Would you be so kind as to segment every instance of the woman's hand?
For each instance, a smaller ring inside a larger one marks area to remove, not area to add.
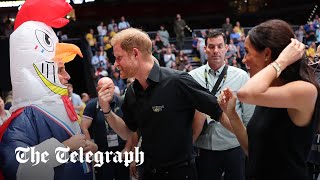
[[[281,52],[279,56],[276,60],[281,66],[282,71],[283,70],[288,66],[292,64],[298,60],[302,58],[305,52],[305,45],[296,39],[291,38],[291,43],[287,45],[287,47]]]

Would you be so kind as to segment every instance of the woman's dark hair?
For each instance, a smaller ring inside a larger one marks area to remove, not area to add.
[[[294,33],[289,24],[282,20],[269,20],[258,25],[251,29],[248,33],[248,37],[251,43],[256,51],[261,52],[266,48],[271,48],[271,60],[273,61],[277,59],[279,55],[286,46],[291,42],[291,38],[295,38]],[[305,56],[289,66],[281,73],[280,78],[284,79],[286,82],[290,82],[298,80],[303,80],[311,83],[319,87],[312,69],[308,64],[308,60],[306,56]]]
[[[269,20],[258,25],[251,29],[248,33],[248,37],[251,43],[256,51],[261,52],[266,48],[271,48],[271,60],[273,61],[277,59],[279,55],[286,46],[291,43],[291,38],[295,38],[294,32],[288,23],[282,20]],[[281,73],[280,77],[287,82],[293,82],[291,81],[301,80],[309,82],[316,86],[318,93],[318,101],[320,98],[320,88],[315,75],[312,69],[308,64],[308,60],[306,56],[305,56],[289,66]],[[320,119],[320,116],[315,118]]]

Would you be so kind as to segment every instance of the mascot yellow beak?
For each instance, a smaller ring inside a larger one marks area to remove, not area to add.
[[[81,57],[83,57],[82,52],[81,54],[80,48],[75,45],[71,44],[63,43],[57,43],[56,46],[55,57],[54,55],[53,60],[57,62],[60,61],[65,63],[69,62],[73,60],[77,54]]]

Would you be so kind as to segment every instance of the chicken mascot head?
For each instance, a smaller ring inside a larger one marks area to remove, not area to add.
[[[48,102],[53,102],[60,101],[62,96],[67,95],[68,92],[66,86],[60,83],[58,76],[58,61],[65,63],[73,60],[77,54],[82,56],[80,49],[76,46],[71,44],[59,43],[56,35],[52,28],[59,28],[67,24],[69,21],[64,18],[73,8],[64,0],[27,0],[20,9],[17,15],[14,27],[14,31],[10,37],[10,66],[13,91],[13,105],[11,111],[13,111],[31,104],[42,104]]]

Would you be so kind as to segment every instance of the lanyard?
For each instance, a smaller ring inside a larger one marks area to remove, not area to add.
[[[223,79],[223,83],[222,84],[224,84],[227,77],[227,73],[228,65],[225,65],[225,66],[222,71],[211,92],[211,94],[215,95],[217,91],[218,92],[221,88],[222,86],[221,84],[222,79]],[[209,72],[207,70],[206,68],[204,74],[206,83],[206,87],[209,91],[209,87],[208,76]]]

